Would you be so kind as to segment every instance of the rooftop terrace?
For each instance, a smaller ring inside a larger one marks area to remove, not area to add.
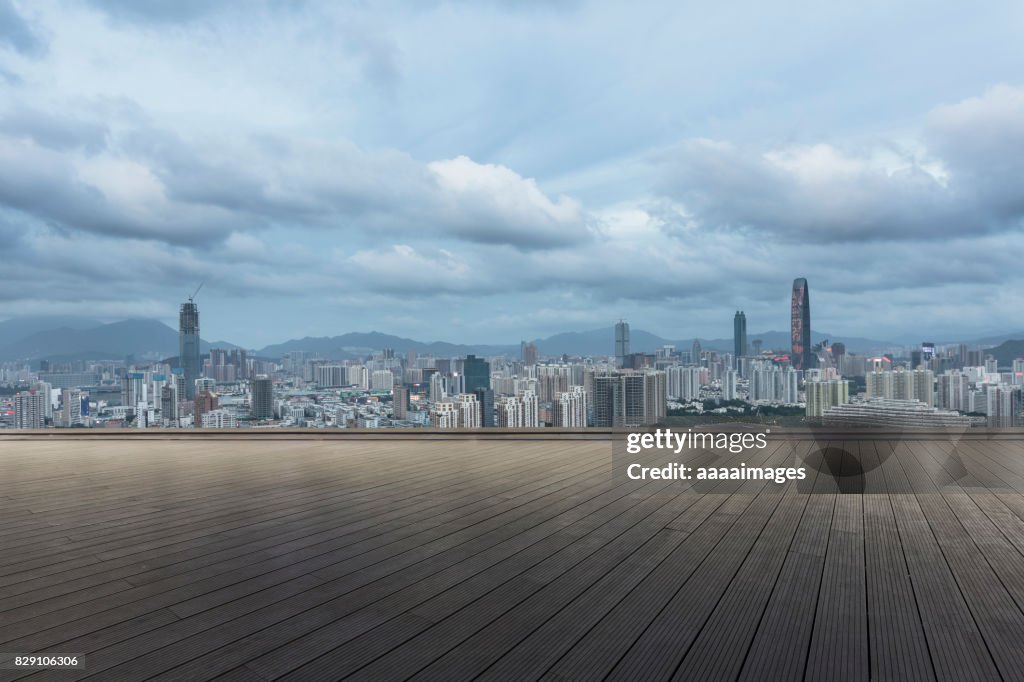
[[[420,432],[414,437],[202,434],[182,438],[92,433],[78,439],[52,431],[0,444],[0,652],[81,654],[84,668],[58,671],[0,670],[0,679],[184,680],[487,679],[747,679],[1023,679],[1024,663],[1024,439],[1013,433],[916,434],[898,441],[886,433],[837,433],[829,440],[794,431],[758,453],[734,455],[734,463],[782,465],[802,457],[811,465],[809,482],[782,484],[731,480],[697,490],[688,482],[622,480],[611,475],[612,447],[608,433],[455,435]]]

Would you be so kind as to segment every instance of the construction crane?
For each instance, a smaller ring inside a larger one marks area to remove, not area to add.
[[[205,283],[205,281],[200,283],[200,284],[195,291],[188,299],[190,303],[194,301],[193,300],[197,295],[202,288],[202,287]]]

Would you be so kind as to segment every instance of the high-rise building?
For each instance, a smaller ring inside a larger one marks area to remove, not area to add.
[[[702,347],[699,341],[699,339],[695,339],[691,347],[691,361],[693,364],[700,365],[702,364]]]
[[[1021,415],[1021,387],[1003,384],[989,385],[987,391],[987,414],[990,426],[1015,426],[1019,423]]]
[[[616,375],[593,376],[593,395],[594,427],[615,427],[622,426],[621,412],[622,394],[620,377]]]
[[[323,388],[349,386],[347,367],[337,364],[317,365],[315,372],[315,379],[318,386]]]
[[[522,404],[522,410],[523,426],[526,428],[536,428],[540,426],[539,415],[539,404],[537,396],[534,391],[528,390],[523,392],[519,399]]]
[[[273,418],[273,386],[271,378],[265,375],[257,375],[251,382],[251,411],[253,419],[264,420]]]
[[[180,408],[178,386],[174,381],[165,385],[161,389],[161,418],[164,426],[176,427],[179,425],[180,413]]]
[[[528,366],[537,364],[538,360],[538,350],[536,344],[533,342],[521,342],[521,357],[523,364]]]
[[[16,393],[13,400],[14,416],[14,427],[18,429],[36,429],[45,427],[46,411],[46,396],[44,392],[33,389]]]
[[[199,315],[197,306],[190,298],[188,302],[181,304],[179,316],[179,363],[184,375],[185,397],[188,401],[196,396],[195,381],[200,376],[202,368],[201,364]]]
[[[217,396],[209,392],[204,390],[195,397],[193,414],[194,420],[194,424],[197,428],[203,426],[203,415],[207,413],[218,409],[219,405]]]
[[[60,424],[67,427],[79,426],[83,425],[81,409],[82,401],[82,393],[79,389],[70,388],[62,390],[61,399]]]
[[[463,428],[480,428],[481,424],[480,419],[481,417],[479,404],[474,394],[461,393],[456,398],[456,402],[459,412],[459,426]]]
[[[394,384],[394,376],[392,370],[375,370],[372,372],[370,389],[376,391],[392,391]]]
[[[963,412],[970,411],[969,405],[970,399],[970,384],[968,375],[957,370],[952,370],[938,377],[938,404],[941,408]]]
[[[745,313],[742,311],[736,311],[734,318],[734,368],[739,369],[740,359],[748,354],[747,337],[747,327]]]
[[[478,388],[474,391],[480,410],[480,425],[487,428],[495,426],[495,416],[494,391],[490,388]]]
[[[749,391],[748,398],[750,402],[768,401],[774,402],[782,399],[782,374],[778,366],[770,363],[761,363],[750,371]]]
[[[430,378],[429,389],[429,397],[432,402],[439,402],[445,400],[449,392],[448,379],[450,378],[438,372],[432,374]]]
[[[630,337],[629,326],[627,322],[620,320],[615,326],[615,345],[614,345],[616,361],[618,367],[624,367],[626,363],[626,357],[630,355]]]
[[[536,394],[532,391],[526,390],[519,396],[507,396],[501,399],[496,406],[497,426],[504,428],[534,428],[539,427],[539,406]]]
[[[826,409],[849,403],[849,383],[844,380],[829,380],[827,381],[809,381],[805,383],[806,395],[806,417],[822,417]]]
[[[572,386],[568,391],[557,394],[553,406],[553,426],[567,428],[584,428],[587,424],[587,395],[583,386]]]
[[[148,378],[144,372],[128,372],[122,377],[121,394],[121,404],[133,408],[140,403],[146,404],[148,401]]]
[[[446,429],[458,428],[460,425],[459,420],[460,412],[456,402],[446,400],[432,404],[430,412],[430,422],[432,427]]]
[[[393,388],[392,395],[392,415],[395,420],[404,420],[408,418],[409,400],[410,393],[408,387],[397,385]]]
[[[811,328],[808,283],[805,278],[798,278],[793,281],[791,308],[791,363],[793,367],[799,370],[811,369],[815,366],[811,345]]]
[[[700,396],[702,371],[707,372],[700,367],[690,366],[671,366],[666,369],[667,379],[667,396],[673,400],[686,401],[697,400]]]
[[[787,367],[782,374],[782,392],[781,399],[785,404],[796,405],[799,401],[799,390],[798,371],[791,367]]]
[[[642,424],[655,424],[661,422],[667,414],[667,378],[664,371],[645,371],[643,375],[644,379],[644,414]]]
[[[724,372],[721,382],[721,396],[723,400],[735,400],[737,397],[736,387],[737,381],[737,371],[731,369]]]
[[[657,423],[665,416],[667,405],[667,384],[666,373],[662,371],[647,371],[642,373],[619,373],[593,377],[593,401],[594,425],[600,427],[636,426]]]
[[[464,391],[467,393],[475,393],[477,389],[490,388],[490,382],[491,374],[490,363],[483,359],[471,354],[464,359],[463,373],[465,378],[465,384]]]

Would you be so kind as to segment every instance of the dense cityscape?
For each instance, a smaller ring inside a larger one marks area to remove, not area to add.
[[[689,349],[666,345],[652,353],[631,351],[629,322],[618,320],[606,357],[541,357],[534,342],[521,342],[519,357],[438,357],[382,348],[358,360],[340,361],[322,358],[316,352],[292,351],[279,358],[256,357],[239,348],[201,350],[199,306],[191,297],[179,307],[179,356],[146,363],[108,361],[8,362],[0,366],[0,385],[8,389],[0,408],[0,426],[19,429],[57,427],[200,428],[534,428],[635,427],[681,420],[694,424],[705,420],[914,428],[1020,425],[1021,421],[1024,357],[1003,368],[990,353],[962,344],[937,345],[930,342],[874,355],[848,353],[842,340],[811,343],[809,284],[802,277],[793,281],[789,348],[764,348],[761,339],[748,339],[745,312],[734,312],[733,353],[704,349],[696,338]]]

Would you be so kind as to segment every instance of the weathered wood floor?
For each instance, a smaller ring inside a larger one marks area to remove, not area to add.
[[[610,442],[511,440],[487,441],[20,441],[0,442],[0,652],[83,654],[85,669],[39,672],[0,670],[0,679],[188,680],[485,679],[867,680],[1024,680],[1024,440],[854,440],[831,443],[830,461],[804,485],[733,481],[698,490],[683,482],[613,480]],[[819,443],[791,439],[742,458],[748,464],[779,465],[803,455],[816,462]]]

